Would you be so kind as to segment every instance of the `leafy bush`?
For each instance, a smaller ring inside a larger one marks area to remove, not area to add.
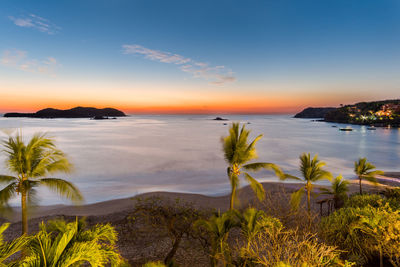
[[[390,197],[385,197],[381,195],[375,194],[367,194],[359,195],[361,194],[357,194],[352,196],[345,202],[345,207],[362,208],[368,206],[368,205],[375,208],[384,207],[387,203],[391,209],[396,210],[400,210],[400,198]]]
[[[322,218],[320,225],[320,237],[330,245],[335,245],[346,252],[350,260],[354,260],[361,265],[374,258],[380,258],[382,263],[384,256],[395,266],[399,266],[394,263],[400,260],[400,252],[398,249],[400,246],[400,216],[399,211],[393,211],[390,207],[388,203],[384,204],[386,205],[376,208],[370,205],[362,207],[347,207],[336,211],[328,217]],[[353,205],[358,205],[362,206],[365,202],[377,200],[376,196],[371,197],[361,197],[354,198],[358,201],[352,201]]]
[[[378,207],[382,206],[384,198],[379,195],[373,194],[355,194],[357,195],[352,195],[345,203],[345,207],[358,208],[363,208],[369,205],[369,206],[377,208]]]
[[[282,267],[297,266],[342,266],[344,265],[340,258],[340,251],[333,246],[329,246],[319,242],[315,234],[301,233],[295,230],[287,230],[282,227],[280,228],[267,228],[256,236],[250,243],[249,247],[243,247],[241,250],[242,255],[252,259],[254,264],[265,266],[278,266]],[[351,266],[348,262],[346,266]]]

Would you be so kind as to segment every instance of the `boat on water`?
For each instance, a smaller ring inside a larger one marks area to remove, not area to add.
[[[343,131],[353,131],[353,129],[351,128],[341,128],[338,130]]]
[[[376,130],[376,128],[372,126],[373,127],[368,127],[367,130]]]

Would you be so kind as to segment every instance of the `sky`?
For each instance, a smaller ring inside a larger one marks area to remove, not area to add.
[[[69,108],[77,106],[114,107],[130,113],[294,113],[308,106],[335,106],[363,101],[400,98],[400,0],[253,0],[249,1],[227,0],[178,1],[152,0],[73,0],[43,1],[1,0],[0,5],[0,112],[17,111],[32,112],[46,107]]]

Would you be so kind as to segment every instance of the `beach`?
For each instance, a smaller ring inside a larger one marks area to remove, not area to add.
[[[155,197],[160,198],[164,201],[174,201],[178,199],[184,203],[190,203],[197,209],[214,209],[222,212],[228,210],[230,196],[209,196],[198,194],[166,192],[150,192],[128,198],[118,199],[78,206],[62,205],[56,205],[36,207],[30,215],[29,228],[31,234],[39,230],[39,223],[54,219],[64,219],[68,221],[74,221],[78,217],[86,217],[87,225],[94,225],[100,223],[109,223],[114,226],[119,235],[117,246],[124,258],[128,259],[132,266],[140,266],[147,261],[152,260],[162,259],[168,251],[170,245],[169,237],[154,231],[150,233],[140,234],[136,228],[132,227],[132,222],[130,218],[134,209],[135,203],[138,198],[143,199]],[[262,206],[272,215],[288,213],[290,194],[299,189],[302,184],[294,183],[267,182],[263,184],[267,198]],[[208,256],[204,254],[197,243],[186,239],[177,253],[176,260],[185,266],[203,266],[208,264]],[[10,228],[4,233],[5,239],[13,239],[20,235],[21,231],[20,215],[17,207],[9,218],[2,220],[11,222]],[[239,190],[240,207],[245,207],[250,203],[259,203],[250,187],[246,186]],[[363,182],[363,187],[366,192],[377,193],[391,187],[386,184],[375,186],[367,182]],[[324,195],[320,195],[312,199],[312,208],[316,215],[320,213],[320,205],[315,202],[328,197]],[[359,187],[357,180],[352,180],[349,189],[349,194],[358,193]],[[316,193],[322,186],[315,185]],[[323,206],[323,212],[327,213],[327,206]],[[384,176],[382,182],[391,178]]]

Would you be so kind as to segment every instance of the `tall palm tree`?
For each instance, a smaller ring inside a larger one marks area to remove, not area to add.
[[[302,176],[301,178],[291,175],[286,174],[284,177],[297,180],[304,182],[304,186],[297,191],[293,193],[291,197],[291,201],[292,207],[297,209],[299,207],[301,199],[305,192],[307,193],[307,208],[309,216],[311,215],[311,195],[313,188],[313,183],[322,180],[331,180],[332,176],[333,175],[329,172],[323,169],[324,164],[325,166],[325,162],[319,161],[318,157],[316,154],[312,160],[310,153],[303,153],[300,157],[300,169]]]
[[[330,195],[333,196],[334,205],[335,209],[336,209],[340,208],[343,204],[343,200],[347,197],[347,192],[349,191],[348,184],[349,186],[349,181],[345,180],[341,175],[338,175],[332,182],[331,188],[321,188],[322,194]]]
[[[354,171],[357,176],[359,180],[359,184],[360,194],[362,194],[363,193],[362,188],[362,180],[364,179],[371,182],[375,184],[377,184],[376,176],[379,175],[383,175],[384,173],[383,171],[379,170],[373,170],[376,168],[373,164],[369,163],[365,157],[364,157],[355,162],[354,167]]]
[[[239,123],[233,123],[229,130],[229,135],[222,138],[223,148],[225,160],[229,165],[227,169],[227,174],[231,183],[231,187],[230,210],[234,209],[234,203],[236,199],[236,191],[239,186],[239,178],[242,173],[241,169],[256,171],[263,169],[273,170],[281,179],[285,176],[278,166],[272,163],[253,163],[245,164],[257,157],[256,149],[255,146],[258,140],[262,139],[262,135],[257,136],[252,142],[248,143],[248,139],[250,131],[245,129],[244,124],[241,129]],[[258,198],[261,200],[265,198],[265,192],[263,186],[247,172],[243,172],[245,178],[248,182]]]
[[[10,136],[1,143],[7,156],[6,165],[11,173],[15,174],[15,176],[5,175],[0,175],[0,182],[9,184],[0,191],[0,204],[7,205],[8,201],[16,195],[20,195],[21,199],[22,225],[22,234],[28,234],[27,204],[32,203],[35,192],[34,188],[42,185],[70,200],[80,202],[83,198],[79,190],[71,183],[62,179],[56,178],[42,178],[45,176],[58,172],[63,172],[67,173],[71,170],[71,165],[65,155],[61,150],[57,149],[52,138],[46,137],[46,134],[36,133],[26,145],[20,132],[14,136]]]
[[[72,266],[81,266],[85,264],[89,264],[89,266],[108,266],[109,263],[112,266],[120,266],[123,262],[115,246],[117,239],[117,233],[113,227],[109,224],[99,224],[91,228],[86,230],[86,226],[84,220],[76,220],[75,222],[67,223],[64,221],[61,220],[57,221],[50,221],[46,226],[43,222],[40,226],[40,230],[32,239],[28,245],[29,251],[29,256],[22,260],[19,266],[26,267],[36,267],[43,266],[52,267],[61,266],[65,267]]]
[[[6,223],[0,226],[0,266],[14,266],[12,265],[16,262],[8,262],[8,264],[5,263],[6,260],[13,255],[18,252],[22,250],[29,241],[30,239],[24,236],[20,237],[16,239],[11,242],[8,242],[4,241],[3,236],[3,232],[9,227],[9,223]]]

